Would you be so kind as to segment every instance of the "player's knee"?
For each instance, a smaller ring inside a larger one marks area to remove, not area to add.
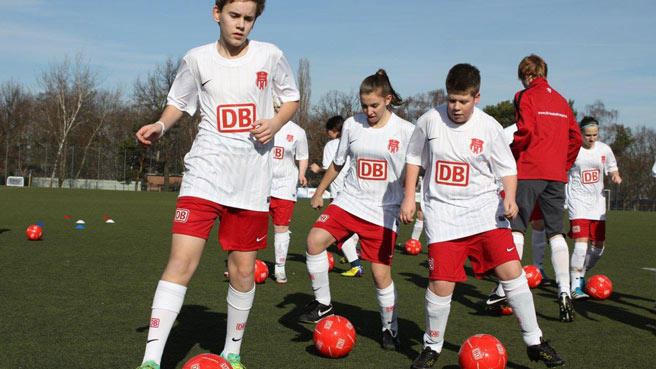
[[[310,232],[307,238],[307,252],[312,255],[318,254],[324,251],[329,245],[328,241],[327,241],[324,233],[325,231],[315,228],[313,228]]]

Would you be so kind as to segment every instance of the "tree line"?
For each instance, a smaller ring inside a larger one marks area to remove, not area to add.
[[[135,132],[143,124],[156,121],[166,106],[166,97],[175,77],[179,60],[169,59],[135,81],[130,91],[102,88],[100,77],[82,56],[78,56],[50,64],[37,78],[38,91],[32,91],[14,80],[3,82],[0,86],[0,131],[4,148],[1,172],[4,184],[6,176],[50,177],[54,186],[62,186],[66,179],[108,179],[135,184],[135,189],[142,183],[146,175],[163,175],[167,186],[169,176],[182,174],[184,156],[189,150],[197,132],[200,119],[198,112],[193,118],[186,115],[147,151],[135,141]],[[653,208],[656,197],[656,179],[652,178],[651,171],[656,151],[656,130],[643,126],[631,129],[618,121],[618,111],[606,107],[601,100],[577,110],[573,101],[569,101],[579,121],[584,115],[593,116],[600,121],[600,139],[611,146],[617,158],[624,182],[620,185],[605,184],[611,191],[611,208]],[[311,103],[312,93],[310,63],[307,59],[300,59],[296,79],[301,97],[298,111],[293,120],[307,131],[311,162],[321,162],[323,147],[328,140],[324,127],[325,120],[338,114],[346,118],[360,111],[358,91],[329,91],[319,97],[316,104]],[[395,111],[397,115],[412,122],[429,109],[447,101],[444,89],[439,89],[404,97],[404,104]],[[514,104],[509,100],[486,106],[482,109],[497,119],[504,127],[515,123]],[[320,180],[319,176],[308,173],[309,184],[316,186]]]

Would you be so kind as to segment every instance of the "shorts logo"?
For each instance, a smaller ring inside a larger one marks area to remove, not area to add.
[[[273,151],[273,158],[278,160],[282,160],[284,157],[284,147],[278,146],[274,146]]]
[[[429,270],[433,271],[435,269],[435,265],[434,260],[433,258],[429,258],[428,261]]]
[[[290,134],[288,134],[286,138],[288,142],[293,142],[294,136]]]
[[[235,104],[221,105],[217,106],[217,127],[219,132],[226,133],[248,132],[252,129],[252,125],[255,121],[256,115],[256,108],[255,104],[250,103],[246,104]]]
[[[256,86],[261,90],[262,90],[267,87],[267,79],[268,73],[264,71],[261,71],[256,73],[257,78],[256,81]]]
[[[242,323],[237,323],[236,326],[236,330],[239,331],[244,330],[246,325],[246,323],[244,322]]]
[[[469,173],[469,164],[464,163],[441,161],[436,161],[436,178],[435,176],[436,183],[445,185],[466,187],[468,185]]]
[[[387,180],[387,161],[383,160],[358,159],[357,165],[357,170],[358,178],[366,180]]]
[[[429,336],[432,337],[439,337],[440,335],[438,330],[429,330]]]
[[[326,214],[321,214],[318,219],[317,222],[326,222],[329,218],[330,216]]]
[[[483,147],[484,141],[476,138],[472,138],[472,140],[470,146],[471,151],[475,154],[479,154],[483,151]]]
[[[399,142],[398,140],[390,139],[388,145],[388,149],[391,154],[398,152],[399,148]]]
[[[178,208],[175,213],[174,222],[186,223],[188,220],[190,212],[188,209],[184,209]]]
[[[591,184],[599,182],[600,178],[600,170],[598,169],[594,169],[590,170],[586,170],[582,172],[582,183],[585,184]]]
[[[605,164],[606,160],[606,156],[604,155],[602,155],[601,158],[601,163],[604,164]]]
[[[150,323],[150,328],[158,328],[160,320],[157,318],[151,318]]]
[[[575,233],[579,233],[580,231],[580,226],[577,225],[572,227],[572,232]]]

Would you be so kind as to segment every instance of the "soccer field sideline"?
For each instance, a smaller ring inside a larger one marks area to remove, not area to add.
[[[118,193],[110,191],[38,189],[21,188],[0,191],[0,199],[5,210],[0,227],[0,275],[2,279],[0,307],[2,331],[7,332],[0,347],[0,368],[59,368],[86,367],[97,368],[135,368],[143,354],[150,306],[154,287],[168,257],[171,219],[175,205],[175,194],[145,193]],[[418,257],[396,252],[392,273],[399,289],[401,352],[385,352],[378,346],[380,324],[368,262],[366,278],[352,280],[331,272],[331,286],[336,312],[352,320],[358,335],[355,348],[345,359],[328,359],[317,356],[312,349],[312,326],[297,324],[293,318],[312,297],[304,263],[304,238],[319,213],[311,210],[306,199],[298,203],[291,227],[292,237],[288,268],[290,283],[282,287],[270,279],[258,288],[242,351],[247,368],[388,368],[407,367],[420,349],[424,323],[423,299],[426,283],[426,248]],[[612,279],[615,291],[608,301],[576,304],[577,320],[570,325],[558,322],[554,289],[533,289],[540,324],[546,336],[568,362],[567,367],[648,368],[653,361],[649,349],[635,350],[655,342],[656,322],[649,311],[656,296],[653,272],[641,269],[656,267],[652,227],[656,220],[654,213],[610,212],[608,222],[608,251],[591,274],[606,274]],[[214,230],[196,275],[192,280],[183,310],[169,340],[162,368],[180,368],[186,360],[199,353],[221,350],[225,326],[225,293],[227,286],[223,277],[225,254],[219,248]],[[509,351],[509,368],[545,367],[528,361],[518,327],[513,317],[493,317],[478,313],[475,304],[494,285],[491,280],[475,280],[470,276],[469,281],[457,286],[446,336],[445,350],[436,367],[456,368],[458,348],[465,338],[476,333],[490,333],[500,339]],[[44,223],[44,239],[36,242],[27,241],[23,230],[38,220]],[[270,244],[258,257],[272,265],[273,248]],[[403,242],[408,238],[411,227],[403,226],[398,241]],[[85,231],[72,228],[76,219],[85,219]],[[108,215],[117,221],[114,225],[104,224],[102,217]],[[524,265],[532,259],[528,246],[524,256]],[[73,216],[69,222],[63,219],[65,213]],[[547,273],[553,278],[551,267],[547,265]],[[614,339],[606,341],[611,331]]]

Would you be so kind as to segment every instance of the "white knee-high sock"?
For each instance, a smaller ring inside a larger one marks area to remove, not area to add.
[[[324,251],[316,255],[311,255],[306,253],[306,264],[311,281],[311,285],[314,292],[315,298],[318,301],[322,304],[327,305],[331,304],[331,298],[328,273],[329,267],[327,252]]]
[[[223,350],[224,355],[231,353],[239,355],[242,341],[249,313],[253,304],[255,293],[255,284],[249,292],[240,292],[229,285],[227,296],[227,322],[225,342]]]
[[[284,270],[287,255],[290,242],[290,230],[285,232],[275,233],[274,239],[275,257],[275,267],[276,271],[280,270]]]
[[[569,262],[569,252],[567,243],[563,237],[557,237],[550,240],[551,252],[551,258],[559,288],[559,293],[564,293],[570,294],[570,285]]]
[[[159,364],[160,363],[164,348],[171,329],[182,307],[187,288],[181,285],[161,280],[160,280],[156,289],[153,301],[150,325],[144,357],[142,362],[152,360]]]
[[[532,239],[531,239],[533,251],[533,264],[539,268],[543,267],[544,254],[545,256],[546,241],[545,230],[537,230],[533,229],[532,234]]]
[[[416,219],[413,229],[411,237],[411,239],[414,239],[419,240],[420,237],[423,230],[423,221],[418,219]]]
[[[581,274],[582,279],[584,277],[586,272],[595,266],[597,262],[601,257],[605,248],[606,247],[600,248],[596,248],[598,247],[591,246],[587,251],[585,258],[585,265]]]
[[[444,341],[444,335],[450,310],[452,295],[442,297],[435,294],[427,288],[425,305],[426,313],[426,329],[423,338],[425,347],[427,346],[439,353],[441,352]]]
[[[587,242],[575,242],[574,249],[572,253],[570,262],[571,282],[571,290],[574,291],[580,284],[580,280],[582,276],[586,256]]]
[[[538,325],[535,310],[533,298],[529,288],[525,273],[523,270],[522,274],[516,279],[505,281],[500,281],[507,295],[509,304],[512,308],[514,314],[517,318],[521,329],[524,342],[529,346],[540,344],[540,337],[542,337],[542,333]]]
[[[356,234],[354,234],[342,244],[341,250],[344,255],[349,263],[357,259],[358,259],[357,248],[357,243],[360,237]]]
[[[381,316],[382,328],[392,331],[393,336],[396,336],[398,331],[397,306],[397,292],[393,281],[389,286],[383,289],[376,289],[377,300]]]

